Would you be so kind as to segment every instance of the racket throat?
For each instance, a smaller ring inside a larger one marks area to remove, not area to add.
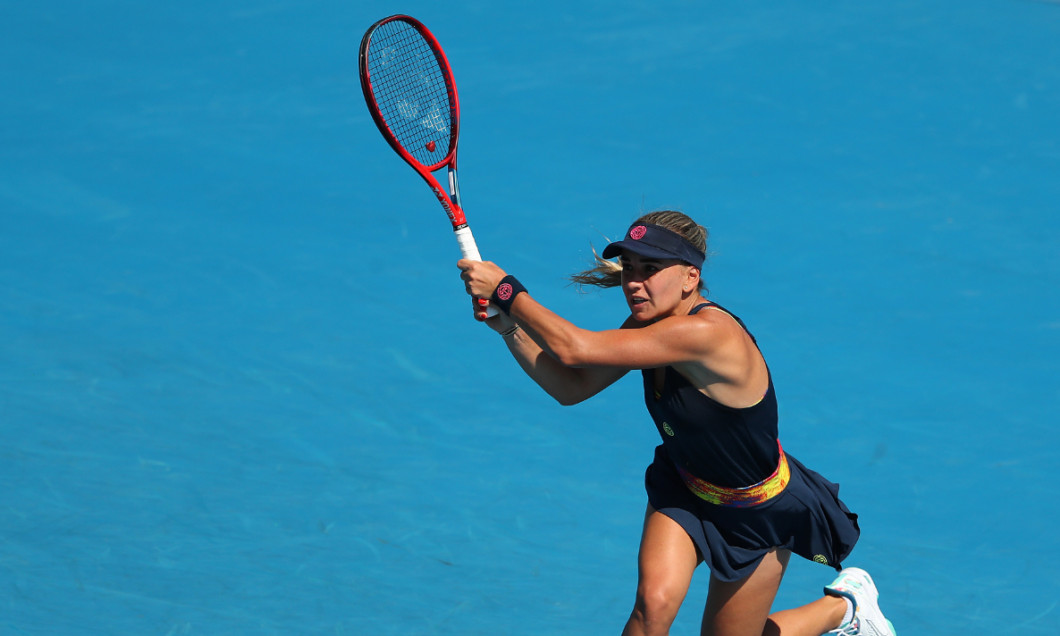
[[[454,230],[467,225],[465,216],[458,202],[458,197],[448,195],[435,180],[429,178],[428,182],[437,199],[445,211],[454,229]]]
[[[456,171],[453,167],[448,170],[448,175],[450,198],[457,208],[462,208],[459,185]]]

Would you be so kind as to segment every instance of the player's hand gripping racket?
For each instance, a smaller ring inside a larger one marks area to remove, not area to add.
[[[408,15],[395,15],[380,20],[371,26],[362,39],[359,56],[359,73],[365,100],[375,123],[388,143],[427,183],[448,215],[464,259],[479,261],[481,257],[461,206],[457,170],[457,147],[459,128],[459,105],[455,84],[448,61],[438,41],[422,23]],[[448,194],[433,174],[446,167],[448,175]],[[487,313],[496,316],[497,310],[490,305]]]

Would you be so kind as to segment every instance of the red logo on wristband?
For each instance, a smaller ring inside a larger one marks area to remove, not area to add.
[[[512,285],[508,283],[503,283],[497,288],[495,293],[500,300],[505,301],[509,300],[512,297],[513,289]]]
[[[630,229],[629,234],[630,238],[634,240],[640,240],[646,234],[647,228],[641,224]]]

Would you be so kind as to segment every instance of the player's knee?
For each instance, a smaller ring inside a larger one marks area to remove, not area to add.
[[[648,633],[666,633],[676,617],[684,596],[665,586],[655,585],[639,585],[634,611],[634,617],[646,628]]]

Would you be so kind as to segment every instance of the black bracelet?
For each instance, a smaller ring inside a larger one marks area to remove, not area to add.
[[[491,302],[508,316],[509,316],[511,307],[517,295],[527,291],[525,287],[512,275],[507,275],[501,281],[495,290],[491,297]]]

